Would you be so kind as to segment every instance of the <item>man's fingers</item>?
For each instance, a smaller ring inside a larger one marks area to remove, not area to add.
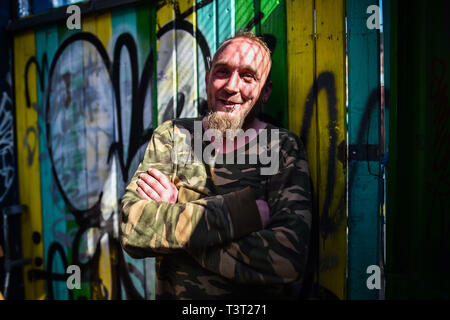
[[[166,190],[166,188],[157,180],[154,177],[147,173],[143,173],[139,175],[139,179],[148,185],[160,195],[162,195]]]
[[[147,194],[143,191],[141,187],[139,187],[138,186],[137,191],[141,197],[145,200],[152,200],[151,198],[147,196]]]
[[[139,179],[137,182],[138,188],[138,193],[139,191],[139,187],[141,190],[149,199],[145,198],[143,199],[151,200],[160,201],[161,199],[160,195],[154,190],[153,191],[152,187],[147,184]]]
[[[163,187],[170,190],[176,187],[175,186],[163,173],[162,174],[159,170],[152,168],[147,171],[150,175],[151,175],[157,180],[158,180]]]

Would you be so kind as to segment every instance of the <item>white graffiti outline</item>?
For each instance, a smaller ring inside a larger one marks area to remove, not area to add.
[[[1,181],[4,181],[4,184],[0,190],[0,203],[4,199],[12,185],[14,178],[14,165],[10,162],[13,158],[14,154],[13,118],[12,111],[7,110],[6,106],[8,102],[12,106],[12,101],[6,92],[4,91],[1,98],[0,107],[0,173]],[[8,162],[8,155],[10,159]]]

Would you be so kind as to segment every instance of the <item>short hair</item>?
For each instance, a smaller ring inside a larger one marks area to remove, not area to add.
[[[213,57],[212,61],[208,61],[208,69],[210,69],[212,65],[212,63],[217,54],[221,51],[222,47],[228,42],[235,39],[240,38],[248,39],[249,40],[257,43],[265,50],[269,57],[271,65],[272,63],[272,53],[268,45],[264,39],[264,38],[256,35],[252,32],[245,30],[241,31],[239,31],[233,36],[229,38],[228,38],[221,43],[213,56]]]

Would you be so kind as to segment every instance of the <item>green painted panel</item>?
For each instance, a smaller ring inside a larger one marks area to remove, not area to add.
[[[288,110],[287,91],[288,83],[286,59],[287,55],[286,30],[286,10],[284,1],[263,0],[261,4],[261,9],[264,16],[260,25],[260,34],[268,36],[269,47],[271,43],[275,46],[272,56],[273,63],[271,73],[271,79],[273,83],[273,88],[271,96],[263,108],[263,112],[267,114],[281,125],[286,128],[288,127]]]
[[[235,30],[238,31],[245,29],[255,16],[255,2],[260,0],[248,1],[250,0],[235,0],[235,7],[236,5],[235,14]],[[255,32],[255,26],[253,26],[252,31]]]

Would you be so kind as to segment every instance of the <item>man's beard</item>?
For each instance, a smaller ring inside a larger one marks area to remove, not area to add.
[[[242,131],[239,130],[245,127],[253,121],[259,113],[262,107],[262,100],[260,97],[252,108],[247,115],[243,116],[233,116],[225,112],[219,112],[210,110],[206,116],[206,120],[207,128],[210,129],[217,130],[222,136],[224,138],[228,140],[234,140]]]
[[[226,138],[228,140],[233,140],[237,135],[239,131],[242,127],[245,119],[244,117],[234,117],[229,114],[223,112],[219,112],[209,111],[206,117],[206,123],[208,129],[217,130],[221,134],[222,138]]]

